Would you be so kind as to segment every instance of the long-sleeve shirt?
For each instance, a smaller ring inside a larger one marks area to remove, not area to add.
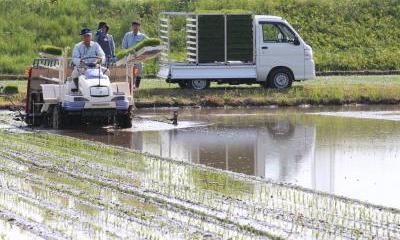
[[[146,35],[140,32],[139,32],[136,34],[132,31],[125,33],[122,43],[122,48],[125,49],[132,47],[139,43],[141,41],[148,38]],[[139,71],[139,75],[143,72],[144,66],[143,68],[143,63],[137,63],[136,66],[138,67]]]
[[[140,32],[139,32],[136,34],[135,34],[131,31],[125,34],[122,42],[122,46],[120,46],[124,49],[126,49],[134,46],[141,41],[148,38],[146,35]]]
[[[90,46],[86,46],[83,42],[76,44],[73,50],[72,57],[73,64],[78,67],[82,58],[88,58],[83,60],[87,63],[95,63],[96,61],[95,57],[97,57],[101,58],[103,64],[104,62],[105,64],[105,53],[97,42],[90,41]]]
[[[97,34],[97,38],[96,40],[97,42],[101,47],[105,54],[108,60],[109,59],[115,57],[115,43],[112,35],[100,32]]]

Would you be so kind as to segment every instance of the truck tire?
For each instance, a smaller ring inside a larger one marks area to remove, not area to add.
[[[210,85],[210,81],[203,79],[195,79],[188,81],[188,86],[190,89],[197,90],[203,90],[209,87]]]
[[[182,89],[187,89],[188,87],[188,86],[187,82],[181,81],[183,82],[178,82],[179,87]]]
[[[51,120],[52,118],[52,128],[55,129],[63,129],[65,123],[63,114],[60,106],[55,106],[53,109],[52,115]]]
[[[122,128],[131,128],[132,126],[132,119],[131,114],[119,114],[115,116],[115,122],[117,126],[117,127]]]
[[[291,71],[285,68],[278,68],[273,70],[272,70],[268,77],[267,82],[267,87],[271,88],[280,89],[286,89],[292,86],[293,78]]]

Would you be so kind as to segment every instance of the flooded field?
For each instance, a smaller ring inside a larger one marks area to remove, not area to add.
[[[65,133],[77,137],[126,147],[164,157],[202,164],[212,167],[298,185],[308,188],[358,199],[381,205],[400,208],[400,192],[394,190],[400,181],[400,147],[400,108],[377,106],[308,108],[304,109],[294,108],[282,110],[276,109],[238,109],[188,110],[179,112],[181,121],[177,127],[157,121],[148,121],[143,119],[163,120],[172,110],[158,111],[147,110],[140,113],[141,119],[136,119],[134,127],[131,131],[87,131],[83,133],[74,131]]]
[[[39,130],[19,129],[8,125],[6,120],[0,119],[0,233],[3,238],[48,239],[106,239],[123,238],[146,239],[400,239],[400,211],[385,206],[396,207],[397,157],[399,123],[395,121],[324,116],[316,109],[306,111],[266,109],[260,110],[193,110],[181,112],[182,124],[176,127],[162,122],[170,111],[142,112],[131,132],[112,129],[55,132]],[[383,207],[325,193],[330,192],[370,201]],[[161,156],[152,156],[129,150],[126,147]],[[100,141],[108,144],[96,143],[87,139]],[[59,135],[60,133],[87,140]],[[151,128],[152,122],[161,128]],[[325,109],[330,113],[339,109]],[[283,184],[277,181],[299,185]]]

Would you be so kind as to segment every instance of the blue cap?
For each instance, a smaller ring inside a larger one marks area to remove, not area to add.
[[[83,28],[80,33],[80,35],[84,35],[89,34],[91,35],[91,30],[88,28]]]

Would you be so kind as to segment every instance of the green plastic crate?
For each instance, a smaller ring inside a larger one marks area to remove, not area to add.
[[[198,57],[199,63],[209,63],[231,61],[253,62],[253,42],[252,19],[252,14],[247,14],[240,15],[234,14],[226,14],[227,22],[227,41],[226,45],[227,55],[227,59],[225,59],[225,17],[224,13],[219,15],[198,15]]]

